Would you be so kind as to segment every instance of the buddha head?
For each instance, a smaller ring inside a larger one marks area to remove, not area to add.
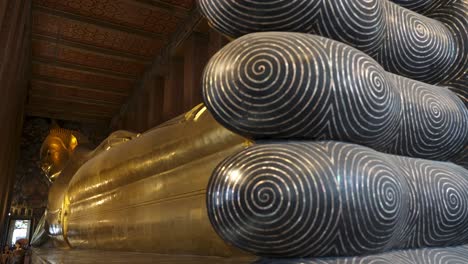
[[[78,145],[78,140],[76,136],[73,131],[56,127],[55,127],[50,130],[49,134],[46,138],[42,145],[40,152],[40,164],[41,168],[49,179],[53,181],[58,177],[67,164],[71,156]]]

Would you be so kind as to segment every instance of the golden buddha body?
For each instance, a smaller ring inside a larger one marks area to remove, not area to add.
[[[63,247],[68,246],[65,238],[63,234],[63,230],[61,220],[63,206],[62,202],[64,198],[68,184],[77,170],[88,158],[91,151],[85,146],[89,143],[80,136],[80,146],[78,146],[78,140],[76,132],[58,128],[53,128],[45,140],[41,148],[40,158],[41,162],[41,167],[51,182],[54,182],[50,189],[47,210],[45,216],[44,226],[46,233],[53,237],[56,245]]]
[[[44,221],[44,230],[58,246],[114,250],[153,252],[167,254],[190,254],[220,256],[238,255],[243,253],[227,245],[215,232],[212,228],[206,212],[206,188],[213,169],[225,158],[248,146],[250,142],[220,126],[201,104],[188,113],[140,135],[122,131],[115,132],[94,150],[90,150],[85,141],[71,131],[52,131],[45,141],[41,153],[42,167],[48,176],[54,181],[50,190],[48,207]],[[38,232],[33,241],[42,241],[38,237],[46,235]]]

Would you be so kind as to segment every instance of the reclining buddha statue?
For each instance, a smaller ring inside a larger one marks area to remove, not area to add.
[[[99,146],[93,151],[90,143],[86,137],[79,132],[60,128],[55,122],[49,134],[43,142],[40,153],[40,158],[41,168],[44,173],[53,184],[50,189],[47,210],[37,230],[38,234],[34,236],[33,244],[38,244],[43,243],[47,233],[54,237],[54,241],[58,246],[67,247],[68,245],[64,236],[63,231],[62,219],[63,207],[62,203],[65,196],[68,184],[77,171],[84,163],[103,151],[115,145],[132,139],[138,135],[125,131],[119,131],[115,132],[110,136]]]
[[[33,240],[33,245],[40,246],[48,236],[59,247],[107,249],[114,250],[135,251],[223,256],[241,254],[239,250],[229,247],[217,236],[209,223],[205,205],[205,190],[213,169],[223,159],[249,145],[250,141],[227,130],[217,123],[203,105],[199,105],[189,112],[142,134],[120,131],[114,132],[100,145],[94,150],[90,149],[85,138],[76,132],[62,129],[52,129],[42,146],[41,153],[42,168],[53,182],[49,195],[49,200],[42,227],[38,228]]]
[[[86,149],[86,140],[71,131],[52,131],[42,149],[43,170],[54,180],[41,236],[48,235],[58,246],[112,250],[141,251],[168,254],[190,254],[216,256],[255,256],[261,258],[258,263],[426,263],[468,263],[468,113],[466,93],[466,16],[460,15],[468,10],[468,2],[455,0],[410,1],[368,0],[276,0],[198,0],[200,9],[213,27],[233,40],[211,58],[204,72],[202,83],[204,102],[188,113],[139,135],[121,131],[113,134],[95,150]]]

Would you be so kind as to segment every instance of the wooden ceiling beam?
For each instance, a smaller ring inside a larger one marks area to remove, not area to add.
[[[66,82],[75,83],[79,86],[84,86],[92,88],[92,89],[110,91],[108,92],[122,93],[130,96],[135,86],[136,81],[132,80],[117,78],[103,74],[92,72],[61,67],[49,64],[32,61],[31,67],[32,66],[31,72],[33,77],[38,78],[44,78],[52,80],[58,79]]]
[[[32,60],[33,63],[40,63],[52,65],[59,67],[67,68],[75,70],[89,72],[98,73],[109,76],[109,77],[123,79],[128,80],[135,81],[138,79],[134,76],[122,73],[111,71],[99,68],[95,68],[87,66],[76,64],[58,61],[42,58],[37,57],[33,57]]]
[[[112,74],[123,75],[125,79],[129,77],[136,79],[143,74],[145,68],[146,68],[145,64],[139,63],[133,63],[112,58],[91,54],[78,50],[61,47],[41,47],[37,47],[33,41],[32,50],[33,48],[32,57],[46,64],[55,63],[55,62],[72,65],[85,68],[89,71],[97,72],[99,71],[108,74]],[[59,48],[59,51],[54,50]]]
[[[109,100],[96,100],[90,99],[86,97],[74,96],[63,95],[56,93],[51,92],[47,93],[43,93],[41,88],[38,89],[30,90],[28,93],[29,97],[40,98],[43,100],[53,100],[60,101],[66,103],[72,102],[75,103],[79,102],[80,103],[86,105],[86,107],[91,106],[95,107],[97,105],[110,108],[114,108],[118,109],[122,102],[113,101]]]
[[[52,107],[41,105],[32,104],[28,104],[25,108],[26,112],[30,111],[49,113],[59,113],[64,115],[75,116],[88,116],[88,118],[105,119],[109,119],[111,116],[108,114],[110,113],[92,111],[63,108],[57,107]]]
[[[86,44],[76,42],[63,39],[62,38],[58,39],[57,38],[33,32],[32,38],[38,40],[43,40],[58,44],[87,51],[99,54],[110,56],[120,57],[124,59],[130,60],[147,63],[151,63],[151,59],[147,57],[135,55],[135,54],[108,49]]]
[[[27,107],[26,111],[26,115],[31,116],[47,118],[55,119],[60,120],[73,121],[85,123],[100,123],[109,124],[110,117],[103,116],[91,114],[76,113],[72,113],[54,112],[55,111],[36,109]]]
[[[28,105],[34,105],[38,106],[51,107],[55,106],[55,108],[67,110],[72,111],[80,111],[78,112],[84,111],[100,113],[105,114],[111,114],[116,112],[120,107],[116,105],[100,104],[93,102],[77,101],[77,98],[55,98],[38,95],[28,95]]]
[[[161,1],[149,0],[125,0],[123,1],[131,2],[135,3],[136,2],[149,7],[160,10],[161,11],[168,12],[172,15],[179,18],[186,18],[189,14],[189,10],[186,9],[182,7],[171,5],[167,3]]]
[[[105,118],[109,118],[110,116],[111,115],[107,112],[97,111],[92,111],[88,109],[78,109],[69,107],[49,106],[33,103],[28,103],[30,104],[26,104],[25,110],[31,110],[47,112],[60,113],[74,115],[84,115],[100,117]]]
[[[82,102],[101,104],[108,105],[115,105],[120,106],[124,101],[126,97],[124,96],[114,95],[103,92],[98,92],[84,91],[79,88],[73,86],[69,86],[59,85],[54,83],[32,80],[31,85],[29,92],[30,96],[38,96],[49,97],[66,100],[76,99]]]
[[[54,9],[47,7],[41,6],[36,3],[33,6],[33,12],[40,12],[72,20],[79,21],[84,23],[91,24],[110,29],[125,32],[129,34],[137,35],[148,38],[149,37],[155,39],[161,39],[161,40],[165,37],[164,35],[131,27],[103,20],[93,18],[77,14]]]
[[[85,93],[88,92],[97,92],[106,94],[114,96],[128,97],[131,93],[130,89],[127,93],[121,92],[105,89],[98,87],[94,87],[87,85],[83,85],[82,83],[65,80],[61,79],[53,78],[42,76],[34,75],[33,73],[31,80],[32,82],[37,81],[49,83],[57,85],[73,87],[73,88],[83,92]]]
[[[109,50],[104,50],[93,48],[94,46],[89,47],[85,45],[82,45],[65,41],[61,39],[59,41],[55,38],[38,34],[32,35],[32,41],[38,43],[42,42],[50,45],[54,45],[69,49],[77,50],[78,51],[89,54],[92,54],[104,57],[112,58],[123,61],[134,63],[148,64],[152,61],[147,59],[142,61],[143,58],[139,58],[124,56],[118,52],[109,52]]]

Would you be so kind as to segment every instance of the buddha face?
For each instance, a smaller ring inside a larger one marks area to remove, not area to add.
[[[49,135],[44,142],[41,148],[40,157],[41,168],[49,179],[53,181],[58,177],[70,158],[71,153],[67,147],[64,143],[61,138]]]

